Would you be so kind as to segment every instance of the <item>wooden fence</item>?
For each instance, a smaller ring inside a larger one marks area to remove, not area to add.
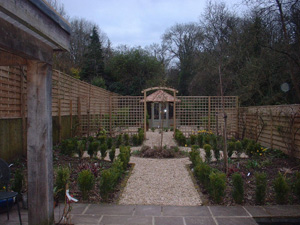
[[[300,105],[280,105],[276,106],[265,106],[253,107],[239,108],[239,130],[238,134],[239,138],[247,138],[255,140],[261,143],[263,146],[276,149],[279,149],[290,155],[300,158]]]

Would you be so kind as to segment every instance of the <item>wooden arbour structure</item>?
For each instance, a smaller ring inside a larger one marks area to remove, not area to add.
[[[146,101],[147,96],[147,92],[157,90],[166,90],[172,92],[173,92],[174,101],[174,105],[173,112],[174,112],[173,119],[174,133],[175,135],[176,121],[176,95],[178,92],[177,90],[172,88],[166,87],[153,87],[143,90],[142,92],[144,95],[144,100],[143,98],[144,104],[144,138],[146,138],[146,133],[147,129],[146,125],[147,117],[147,99]]]

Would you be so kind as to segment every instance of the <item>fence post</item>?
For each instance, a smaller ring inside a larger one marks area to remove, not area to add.
[[[271,125],[271,129],[270,140],[270,146],[272,150],[273,148],[273,119],[272,110],[270,110]]]
[[[146,126],[147,122],[146,124],[147,116],[147,111],[146,96],[146,92],[144,92],[144,139],[146,139],[146,133],[147,129]]]
[[[73,117],[72,119],[73,113],[73,107],[72,100],[70,100],[70,112],[69,110],[70,116],[70,123],[71,137],[73,137]]]
[[[211,120],[210,116],[211,112],[211,98],[209,95],[208,100],[208,131],[212,130],[211,129]]]
[[[173,121],[174,119],[173,124],[173,126],[174,130],[173,128],[174,133],[174,137],[175,137],[176,123],[176,91],[175,90],[173,91],[174,99],[173,114]]]
[[[61,99],[59,99],[58,102],[58,121],[59,135],[59,142],[60,144],[62,139],[61,124]]]
[[[26,115],[26,109],[25,94],[24,90],[25,90],[24,86],[25,75],[22,67],[21,80],[21,108],[22,126],[22,147],[23,155],[26,156],[27,156],[27,132]]]
[[[110,136],[112,136],[112,97],[110,94],[109,99],[109,128]]]
[[[77,108],[78,122],[79,126],[78,124],[79,134],[79,136],[82,136],[82,131],[81,116],[81,104],[80,97],[77,97]]]
[[[239,140],[239,98],[237,95],[236,100],[236,119],[237,117],[236,124],[236,128],[237,136],[236,136]]]
[[[87,116],[87,136],[90,136],[90,102],[91,88],[91,84],[89,84],[89,88],[88,99]]]

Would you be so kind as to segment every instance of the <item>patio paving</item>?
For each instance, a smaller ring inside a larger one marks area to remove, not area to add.
[[[73,209],[71,213],[71,221],[73,224],[80,225],[86,224],[87,225],[203,225],[253,225],[258,224],[255,219],[266,222],[271,221],[277,221],[280,217],[282,221],[289,222],[293,222],[300,223],[300,205],[287,206],[283,205],[279,206],[175,206],[125,205],[91,204],[82,204],[73,204]],[[10,220],[8,221],[5,213],[0,213],[0,225],[14,225],[19,224],[19,222],[16,205],[14,206],[10,212]],[[27,210],[22,209],[21,212],[23,225],[28,225],[28,221]],[[55,221],[57,221],[63,209],[63,205],[55,208]]]

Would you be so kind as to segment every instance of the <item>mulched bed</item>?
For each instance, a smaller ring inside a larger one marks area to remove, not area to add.
[[[184,151],[179,150],[179,148],[174,146],[175,147],[165,148],[160,148],[158,147],[152,148],[148,146],[142,146],[141,150],[132,152],[134,156],[136,156],[144,158],[183,158],[188,156],[188,153]]]
[[[126,172],[122,176],[114,192],[110,193],[106,200],[102,199],[100,195],[99,180],[101,175],[101,171],[110,168],[112,164],[110,161],[103,160],[97,159],[84,158],[80,159],[77,157],[72,157],[60,154],[57,150],[54,150],[53,157],[53,164],[54,170],[60,166],[65,167],[69,167],[71,172],[70,177],[70,186],[69,184],[70,193],[74,198],[78,199],[80,203],[99,203],[103,202],[108,203],[117,203],[120,195],[127,181],[132,170],[133,170],[134,164],[130,164]],[[77,184],[77,178],[80,171],[89,168],[90,168],[96,178],[95,183],[95,187],[89,194],[89,199],[84,201],[82,198],[82,196]],[[23,174],[25,179],[27,179],[26,159],[14,161],[14,165],[11,169],[12,176],[17,168],[22,169]],[[60,202],[64,202],[61,199]],[[24,191],[26,191],[26,186],[25,189]],[[55,185],[55,179],[54,182]]]
[[[233,190],[231,175],[235,172],[241,173],[244,179],[244,200],[242,205],[256,205],[255,200],[255,178],[254,174],[257,172],[265,172],[267,175],[267,190],[265,204],[268,205],[276,205],[275,197],[275,193],[273,187],[273,182],[279,171],[286,176],[288,184],[290,185],[294,183],[296,171],[300,171],[300,160],[293,158],[277,158],[267,157],[265,158],[261,158],[256,160],[251,159],[233,159],[229,166],[229,173],[227,177],[227,183],[226,192],[222,203],[217,205],[238,205],[234,201],[232,197],[232,188]],[[203,195],[204,199],[204,204],[211,205],[216,205],[210,197],[208,193],[204,188],[203,185],[197,182]],[[290,190],[288,199],[287,199],[285,204],[299,204],[300,200],[296,197],[292,190]],[[223,172],[223,162],[211,162],[210,166],[219,170]],[[252,164],[254,168],[249,168],[250,161]]]

